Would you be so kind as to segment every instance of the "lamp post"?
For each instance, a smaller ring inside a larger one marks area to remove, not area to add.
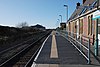
[[[57,19],[59,25],[60,22],[60,21],[61,20]]]
[[[68,22],[68,6],[69,5],[64,5],[64,8],[65,6],[67,10],[66,14],[67,12],[66,16],[67,18],[66,18]]]
[[[62,15],[58,15],[61,17],[61,24],[62,22]]]
[[[59,24],[60,20],[58,18],[57,21],[56,25],[59,27]]]
[[[97,17],[96,24],[96,39],[95,50],[95,56],[98,56],[98,19]]]
[[[60,29],[59,30],[60,26],[59,22],[60,24],[60,19],[57,19],[57,23],[56,23],[58,27],[57,28],[58,32]]]
[[[95,52],[95,56],[98,56],[98,25],[99,19],[97,17],[96,23],[97,21],[96,26],[96,39]],[[99,7],[99,0],[97,0],[97,10]]]

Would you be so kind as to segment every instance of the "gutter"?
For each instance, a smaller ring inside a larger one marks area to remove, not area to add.
[[[100,9],[100,5],[99,8],[95,8],[79,16],[69,21],[68,22],[68,23],[80,18],[92,13]]]

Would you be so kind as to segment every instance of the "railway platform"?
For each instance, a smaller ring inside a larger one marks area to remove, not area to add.
[[[93,65],[89,65],[88,66],[87,61],[79,52],[72,44],[58,33],[55,31],[53,31],[47,38],[44,42],[40,50],[35,58],[33,63],[31,67],[98,67],[100,66]]]

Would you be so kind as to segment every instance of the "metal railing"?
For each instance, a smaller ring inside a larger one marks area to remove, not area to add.
[[[60,31],[61,34],[71,42],[74,46],[84,57],[87,61],[87,64],[90,64],[91,62],[90,53],[91,53],[90,49],[91,47],[90,43],[91,45],[91,37],[89,37],[86,39],[84,38],[86,41],[85,43],[88,43],[84,45],[83,43],[83,36],[81,35],[76,34],[78,33],[73,33],[69,32],[65,31]],[[70,33],[70,35],[68,34]]]

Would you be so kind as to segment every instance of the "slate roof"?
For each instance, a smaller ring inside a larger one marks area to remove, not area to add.
[[[88,11],[94,8],[94,7],[90,9],[91,8],[87,8],[81,7],[83,8],[79,7],[81,8],[75,9],[75,10],[71,16],[68,21],[72,20],[73,19],[86,12],[87,11]],[[80,5],[83,6],[93,6],[93,2],[95,7],[97,5],[97,1],[96,4],[94,2],[97,0],[86,0],[84,4]],[[100,5],[100,0],[99,3]],[[81,12],[84,11],[83,13]]]

